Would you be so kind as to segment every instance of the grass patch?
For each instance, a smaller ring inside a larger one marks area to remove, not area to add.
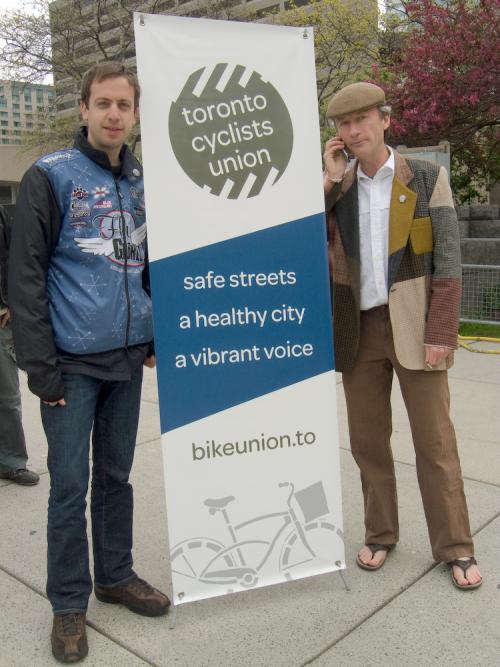
[[[465,323],[461,323],[459,327],[459,335],[464,336],[491,337],[500,339],[500,324],[472,323],[467,322]]]

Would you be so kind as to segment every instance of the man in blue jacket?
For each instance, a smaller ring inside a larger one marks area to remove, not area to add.
[[[40,397],[42,420],[48,443],[48,465],[51,482],[48,512],[48,568],[47,593],[53,608],[52,652],[59,661],[74,662],[84,658],[88,651],[85,630],[85,615],[91,588],[85,514],[89,472],[89,443],[91,431],[93,455],[91,501],[95,594],[102,602],[121,603],[138,614],[157,616],[166,613],[170,603],[166,596],[138,577],[132,568],[133,493],[129,480],[137,435],[143,364],[152,368],[155,364],[146,251],[146,228],[142,168],[124,143],[137,120],[140,89],[135,74],[119,63],[105,62],[92,67],[82,81],[80,112],[88,127],[79,131],[73,148],[44,156],[28,170],[21,185],[12,240],[9,276],[14,339],[19,366],[27,371],[30,390]]]

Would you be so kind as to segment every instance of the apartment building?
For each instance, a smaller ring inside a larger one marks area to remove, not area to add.
[[[15,203],[20,181],[27,168],[38,156],[32,151],[27,151],[21,146],[23,133],[32,131],[37,126],[37,117],[42,114],[53,113],[55,109],[55,95],[53,86],[5,80],[0,80],[0,203],[9,205]]]
[[[4,80],[0,80],[0,145],[7,145],[21,144],[21,137],[23,132],[32,130],[36,127],[37,115],[50,113],[55,110],[55,94],[52,86],[46,85]]]

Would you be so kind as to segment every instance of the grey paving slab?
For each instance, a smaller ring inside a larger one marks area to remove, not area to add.
[[[46,601],[36,593],[4,572],[0,570],[0,589],[2,593],[2,607],[9,612],[0,614],[0,667],[40,667],[60,664],[52,657],[49,638],[51,630],[52,618],[48,611]],[[93,649],[84,663],[89,667],[100,667],[113,664],[125,667],[141,667],[149,664],[91,628],[87,627],[88,640]]]
[[[142,399],[151,402],[158,403],[158,397],[157,380],[156,369],[144,368],[143,382],[142,393]]]
[[[450,378],[458,378],[481,382],[500,384],[500,355],[495,355],[470,352],[462,348],[455,352],[455,364],[449,371]]]
[[[161,437],[158,404],[142,399],[139,423],[139,429],[137,439],[137,444],[140,445],[145,442],[152,441]]]
[[[480,531],[476,538],[476,548],[481,554],[481,564],[485,580],[482,587],[474,591],[464,592],[456,590],[450,583],[448,570],[444,565],[439,565],[381,609],[320,657],[307,663],[317,667],[341,667],[403,665],[410,667],[452,665],[456,667],[492,667],[498,665],[500,653],[500,577],[498,567],[498,555],[500,551],[500,517]]]

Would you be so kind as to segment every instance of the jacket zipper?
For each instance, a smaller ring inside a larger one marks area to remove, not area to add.
[[[123,241],[124,263],[124,273],[125,291],[127,306],[127,317],[125,341],[125,348],[128,348],[129,335],[131,315],[130,300],[128,280],[128,251],[126,233],[126,227],[123,213],[122,202],[122,194],[118,184],[118,180],[113,176],[119,204],[120,212],[120,229]]]

